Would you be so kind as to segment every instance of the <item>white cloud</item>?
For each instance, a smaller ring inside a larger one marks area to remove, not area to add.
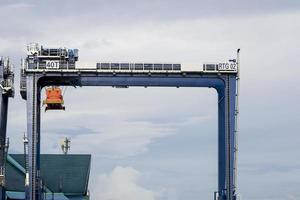
[[[119,121],[121,122],[105,125],[101,127],[101,132],[90,134],[82,134],[72,140],[72,145],[74,145],[77,152],[81,152],[92,153],[95,155],[108,156],[118,157],[131,156],[147,151],[147,146],[154,140],[175,133],[175,131],[162,125],[158,125],[147,122],[129,122]]]
[[[103,174],[99,176],[98,181],[94,188],[92,192],[92,199],[111,200],[155,200],[156,193],[155,192],[145,188],[139,184],[139,180],[141,175],[140,172],[130,167],[122,167],[118,166],[109,174]]]

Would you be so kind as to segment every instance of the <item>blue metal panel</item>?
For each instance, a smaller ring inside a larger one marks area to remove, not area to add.
[[[81,77],[80,82],[81,86],[126,86],[157,87],[212,87],[218,90],[224,88],[224,81],[219,78],[196,78],[174,77],[149,77],[102,77],[101,78],[97,77]]]

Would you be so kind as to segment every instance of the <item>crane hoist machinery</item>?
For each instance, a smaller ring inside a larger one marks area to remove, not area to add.
[[[64,102],[63,98],[62,91],[59,87],[55,86],[53,86],[45,89],[46,93],[46,98],[47,99],[43,100],[43,105],[46,105],[45,110],[45,111],[50,110],[65,110],[65,107],[63,106]]]
[[[78,59],[78,49],[56,48],[46,48],[36,43],[32,43],[27,46],[27,59],[22,61],[21,77],[22,81],[21,80],[20,87],[21,93],[26,91],[26,76],[23,69],[39,69],[44,71],[45,73],[50,71],[63,70],[75,70],[75,64]],[[43,105],[46,105],[45,111],[50,110],[65,110],[63,96],[62,91],[59,87],[55,86],[50,86],[53,84],[49,83],[43,86],[49,86],[45,88],[46,94],[46,98],[43,102]]]
[[[78,61],[78,49],[56,48],[44,48],[43,46],[39,46],[37,43],[33,43],[28,45],[27,50],[27,68],[30,69],[37,69],[35,68],[42,69],[52,70],[59,69],[75,69],[75,62]]]
[[[0,88],[2,95],[5,95],[9,97],[14,97],[14,73],[12,68],[13,68],[10,62],[9,58],[4,58],[0,57],[0,65],[1,69],[0,76]]]

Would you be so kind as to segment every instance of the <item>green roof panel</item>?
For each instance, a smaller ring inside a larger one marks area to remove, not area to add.
[[[87,191],[89,176],[91,159],[91,155],[77,155],[71,154],[67,155],[45,154],[41,154],[41,175],[43,182],[47,188],[56,193],[63,193],[67,195],[85,195]],[[24,191],[24,179],[25,175],[19,170],[10,162],[7,162],[7,189],[11,191]],[[12,158],[23,167],[25,166],[24,161],[24,154],[11,154]]]

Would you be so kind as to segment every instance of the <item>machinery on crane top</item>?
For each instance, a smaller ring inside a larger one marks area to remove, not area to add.
[[[45,110],[45,111],[50,110],[65,110],[65,107],[63,106],[64,102],[62,92],[60,88],[56,86],[54,86],[46,88],[46,98],[47,99],[43,100],[43,105],[46,105]]]
[[[56,48],[45,48],[36,43],[32,43],[27,46],[27,67],[31,69],[39,68],[40,69],[75,69],[75,62],[78,61],[78,49]]]

